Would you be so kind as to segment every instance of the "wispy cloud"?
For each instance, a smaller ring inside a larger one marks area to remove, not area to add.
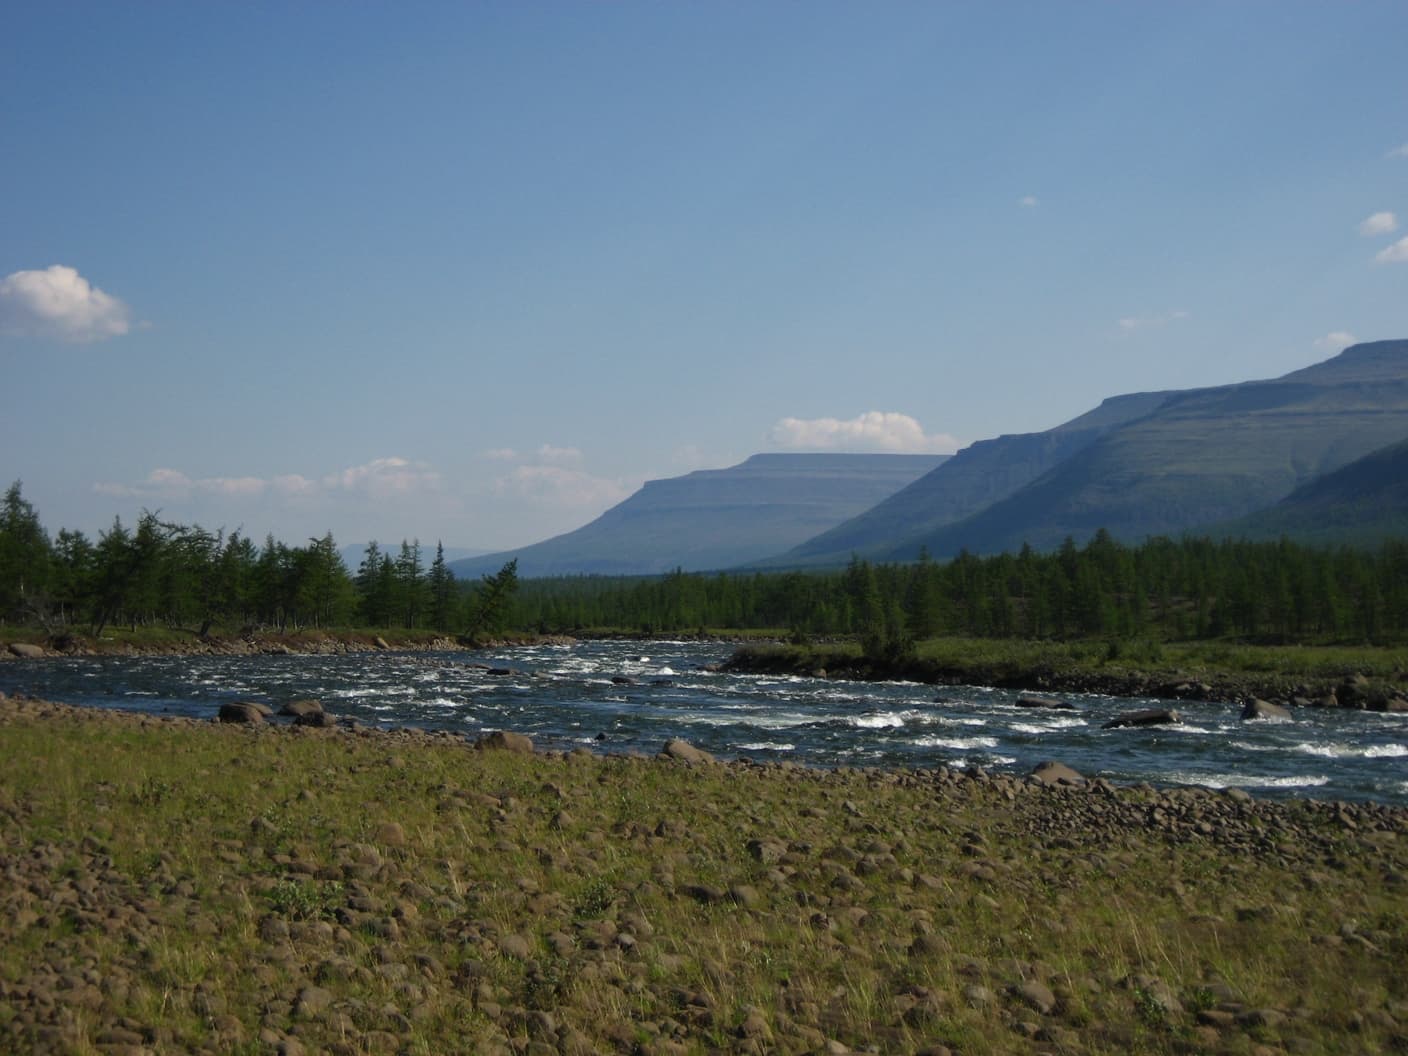
[[[1020,207],[1027,208],[1036,208],[1039,204],[1039,199],[1033,195],[1025,195],[1017,201]]]
[[[1160,328],[1188,318],[1191,313],[1182,309],[1175,309],[1152,315],[1123,317],[1117,321],[1119,329],[1123,334],[1132,334],[1137,332]]]
[[[1360,235],[1367,237],[1373,237],[1391,233],[1397,230],[1398,222],[1395,214],[1390,211],[1381,211],[1373,214],[1361,222],[1357,228]]]
[[[100,482],[94,485],[94,492],[113,497],[160,501],[199,495],[234,497],[252,497],[270,492],[283,497],[303,497],[338,494],[357,494],[376,499],[386,499],[439,490],[440,474],[427,464],[393,456],[350,467],[313,479],[297,474],[278,475],[268,479],[253,476],[231,477],[192,477],[182,471],[166,467],[155,468],[142,481],[135,483]]]
[[[577,447],[560,447],[544,443],[537,449],[536,456],[539,461],[556,464],[569,463],[578,463],[583,459],[583,452]]]
[[[74,267],[53,265],[45,269],[16,271],[0,280],[0,333],[12,336],[49,338],[75,343],[89,343],[128,333],[131,328],[131,311],[123,301],[91,285]]]
[[[1408,237],[1404,237],[1377,253],[1374,258],[1377,263],[1408,263]]]
[[[1390,150],[1386,153],[1386,157],[1393,158],[1408,158],[1408,142],[1401,145]]]
[[[1351,345],[1355,344],[1358,340],[1356,336],[1346,331],[1335,331],[1314,340],[1314,344],[1317,348],[1337,352]]]
[[[825,417],[813,419],[783,418],[772,427],[768,437],[771,443],[784,449],[865,452],[925,453],[952,453],[961,446],[959,441],[948,433],[927,434],[919,422],[911,416],[896,412],[870,411],[848,420]]]
[[[594,476],[581,470],[554,465],[535,464],[515,467],[512,472],[495,483],[500,494],[507,493],[540,505],[555,507],[600,509],[620,502],[635,490],[622,481]]]

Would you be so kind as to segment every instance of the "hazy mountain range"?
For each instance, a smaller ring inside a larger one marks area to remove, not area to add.
[[[450,564],[460,578],[496,571],[508,559],[517,557],[519,575],[536,577],[580,573],[621,575],[663,573],[678,567],[690,570],[726,569],[777,554],[867,509],[944,462],[948,456],[884,454],[758,454],[736,466],[647,482],[640,490],[581,529],[529,546]]]
[[[965,550],[976,553],[1058,546],[1068,535],[1082,543],[1101,527],[1125,542],[1192,531],[1263,538],[1284,534],[1309,541],[1374,542],[1408,528],[1408,339],[1354,345],[1329,360],[1275,379],[1200,389],[1120,395],[1053,429],[978,441],[952,456],[850,455],[758,455],[735,467],[652,482],[584,528],[535,545],[453,564],[458,575],[478,575],[517,555],[521,574],[648,574],[673,569],[830,567],[844,564],[854,554],[882,561],[913,560],[924,548],[937,559]]]

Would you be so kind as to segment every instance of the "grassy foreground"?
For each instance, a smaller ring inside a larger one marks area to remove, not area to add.
[[[17,1052],[654,1053],[1137,1053],[1404,1052],[1408,1038],[1408,812],[1370,805],[1253,801],[1242,793],[1058,785],[945,770],[892,773],[471,749],[461,738],[422,732],[230,726],[0,699],[0,1050]]]

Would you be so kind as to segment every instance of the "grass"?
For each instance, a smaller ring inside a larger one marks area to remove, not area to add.
[[[561,1051],[814,1052],[828,1041],[903,1053],[943,1044],[964,1053],[1033,1052],[1033,1041],[1062,1052],[1249,1052],[1254,1044],[1294,1045],[1307,1051],[1391,1051],[1408,1033],[1407,922],[1408,824],[1402,811],[1358,806],[1351,829],[1328,803],[1259,804],[1254,811],[1212,794],[1044,790],[1010,780],[736,765],[693,768],[631,757],[533,756],[484,752],[430,734],[246,729],[10,702],[0,706],[0,847],[0,1048],[96,1052],[105,1029],[137,1029],[157,1051],[256,1051],[261,1030],[325,1051],[518,1052],[533,1037]],[[1012,992],[1029,979],[1049,987],[1056,1005],[1042,1012]],[[309,987],[328,991],[326,1008],[299,1002]],[[1156,804],[1172,819],[1167,830],[1146,822]],[[1200,816],[1217,822],[1210,836],[1191,827]]]
[[[739,652],[745,661],[789,669],[843,671],[853,674],[868,665],[877,676],[982,684],[1042,685],[1121,684],[1156,686],[1203,682],[1238,696],[1243,690],[1283,698],[1303,689],[1321,693],[1354,676],[1361,675],[1377,686],[1401,693],[1408,678],[1408,648],[1336,645],[1258,645],[1225,641],[1181,642],[1098,640],[1064,641],[949,637],[920,641],[910,656],[893,664],[865,658],[859,643],[793,644],[774,643],[749,645]]]

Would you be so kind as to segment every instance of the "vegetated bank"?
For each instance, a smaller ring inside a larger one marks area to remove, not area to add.
[[[0,703],[0,1041],[12,1051],[312,1052],[641,1053],[1117,1053],[1394,1051],[1408,1041],[1408,918],[1408,812],[1371,804],[1257,801],[1239,791],[1121,789],[1052,771],[1042,780],[939,769],[896,773],[713,763],[674,743],[669,759],[528,752],[518,738],[496,738],[476,752],[461,738],[413,731],[228,725],[89,710],[11,698]]]
[[[1218,642],[1177,643],[1106,641],[1036,642],[995,639],[942,638],[925,641],[898,652],[869,648],[865,642],[748,644],[738,648],[724,665],[728,671],[880,681],[910,681],[938,685],[977,685],[1003,688],[1245,703],[1252,698],[1289,706],[1341,707],[1379,711],[1408,711],[1408,649],[1383,647],[1279,646]]]

